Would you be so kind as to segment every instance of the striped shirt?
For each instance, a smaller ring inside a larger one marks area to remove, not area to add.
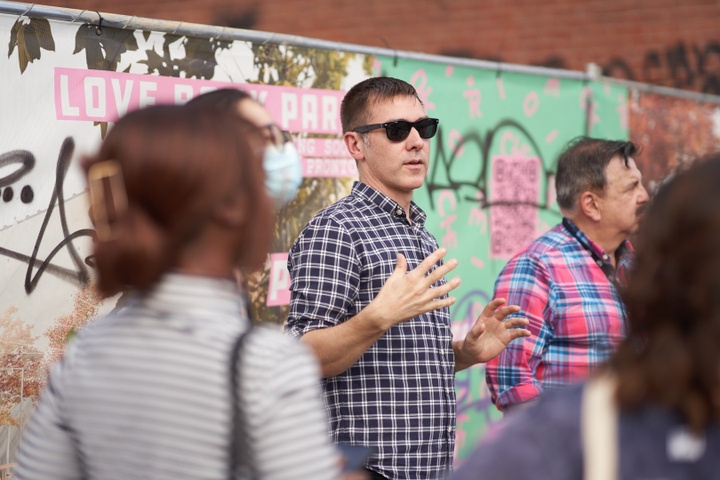
[[[452,467],[455,433],[454,358],[448,308],[444,308],[393,326],[344,373],[323,380],[324,393],[330,416],[332,436],[335,442],[373,446],[377,453],[368,462],[368,468],[394,479],[438,479]],[[406,257],[409,271],[439,247],[435,239],[423,226],[427,215],[416,205],[411,203],[410,224],[402,208],[394,201],[365,184],[355,183],[351,194],[316,215],[303,230],[291,250],[288,263],[291,279],[291,303],[287,329],[293,336],[300,336],[312,330],[335,326],[356,315],[374,299],[395,268],[398,252]],[[442,278],[436,286],[446,281]]]
[[[515,340],[499,355],[486,365],[486,378],[493,402],[501,409],[536,398],[544,389],[559,388],[585,379],[589,372],[609,359],[616,347],[625,335],[626,311],[616,287],[603,270],[608,271],[607,254],[568,220],[571,230],[560,224],[533,242],[523,251],[510,260],[501,272],[495,284],[494,298],[505,297],[508,304],[521,306],[521,310],[513,315],[528,318],[531,336]],[[618,265],[615,275],[621,283],[635,256],[631,244],[626,240],[617,251]],[[584,249],[583,243],[589,247],[590,253]]]
[[[147,295],[134,294],[123,307],[88,326],[72,340],[62,361],[55,366],[23,438],[14,479],[40,479],[227,479],[232,421],[230,383],[230,353],[236,338],[249,327],[243,299],[233,281],[169,274]],[[326,418],[317,382],[319,377],[318,365],[307,349],[280,332],[258,327],[246,338],[240,359],[240,399],[257,479],[339,479],[339,457],[328,436]]]

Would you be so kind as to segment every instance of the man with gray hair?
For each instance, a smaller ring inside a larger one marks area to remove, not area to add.
[[[640,217],[649,199],[633,157],[638,149],[632,142],[581,137],[572,141],[559,156],[556,177],[557,201],[563,216],[562,222],[537,239],[510,260],[501,272],[496,282],[494,296],[507,299],[508,304],[521,306],[515,315],[528,318],[531,336],[515,340],[486,366],[486,378],[493,403],[502,410],[534,400],[546,389],[559,388],[583,380],[595,368],[607,360],[625,335],[626,311],[617,289],[634,258],[634,251],[627,237],[637,230]]]

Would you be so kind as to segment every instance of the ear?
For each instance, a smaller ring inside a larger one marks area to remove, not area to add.
[[[246,222],[248,202],[245,195],[241,192],[234,192],[223,200],[219,205],[215,206],[211,214],[212,218],[220,224],[226,227],[233,228],[241,227]]]
[[[581,210],[584,215],[590,219],[596,222],[600,221],[602,217],[600,208],[599,199],[596,194],[590,191],[585,191],[580,195],[579,204]]]
[[[360,133],[355,132],[345,132],[343,139],[347,149],[351,156],[357,161],[363,160],[365,157],[364,153],[365,145],[362,138]]]

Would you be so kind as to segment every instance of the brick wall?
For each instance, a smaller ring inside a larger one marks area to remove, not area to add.
[[[589,62],[598,63],[606,74],[646,82],[716,94],[720,94],[720,0],[507,0],[183,0],[151,1],[129,0],[47,0],[44,4],[154,18],[239,27],[341,42],[429,53],[583,70]]]

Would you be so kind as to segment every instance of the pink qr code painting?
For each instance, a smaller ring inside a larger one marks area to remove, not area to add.
[[[492,205],[490,213],[491,240],[490,251],[491,258],[509,258],[534,239],[538,220],[538,203],[540,184],[540,162],[538,157],[531,157],[520,155],[503,155],[493,157],[491,175],[492,179],[490,201]]]

